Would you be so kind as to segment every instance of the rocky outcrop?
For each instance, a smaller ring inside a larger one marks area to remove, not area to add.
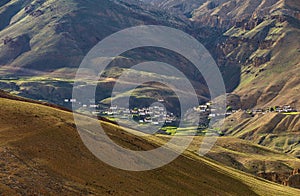
[[[253,66],[255,67],[259,67],[259,66],[264,64],[268,62],[269,60],[270,62],[271,56],[269,52],[268,54],[262,55],[264,56],[256,57],[253,59]]]
[[[292,174],[292,175],[288,177],[288,178],[284,183],[284,185],[289,186],[291,187],[300,189],[300,169],[295,169]]]
[[[259,45],[259,49],[263,50],[267,49],[270,49],[275,42],[276,41],[270,40],[263,40]]]
[[[286,185],[284,186],[289,186],[291,187],[300,189],[300,169],[296,169],[290,174],[283,174],[276,172],[261,172],[257,173],[257,177],[258,176],[267,180],[281,184]]]
[[[242,28],[244,29],[242,30],[248,30],[248,31],[253,29],[261,23],[263,22],[263,19],[259,18],[254,18],[256,19],[251,19],[247,22],[243,24]]]
[[[276,172],[260,172],[256,175],[267,180],[281,184],[284,182],[285,176],[281,176]]]

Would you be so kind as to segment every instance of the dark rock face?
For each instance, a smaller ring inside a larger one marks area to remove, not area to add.
[[[241,109],[242,105],[241,106],[241,101],[239,96],[234,94],[228,94],[226,100],[227,102],[227,106],[230,106],[233,110],[237,110]]]
[[[263,22],[263,19],[259,18],[254,18],[256,19],[251,18],[248,22],[245,22],[242,26],[242,27],[244,30],[248,30],[248,31],[253,29],[257,26],[262,22]]]
[[[282,184],[285,178],[284,176],[280,176],[278,173],[274,172],[261,172],[256,175],[267,180],[281,184]]]
[[[209,10],[216,8],[217,6],[218,5],[214,2],[209,2],[207,5],[207,9],[211,9]]]
[[[297,175],[293,175],[289,177],[286,183],[286,185],[294,188],[299,188],[300,190],[300,174],[295,174]]]
[[[269,53],[265,55],[260,57],[255,57],[253,60],[253,66],[255,67],[259,67],[259,66],[264,64],[268,62],[269,60],[270,62],[271,57],[270,53]]]

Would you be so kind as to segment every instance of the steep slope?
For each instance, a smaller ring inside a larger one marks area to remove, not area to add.
[[[1,52],[0,62],[2,66],[6,64],[14,65],[17,68],[21,68],[39,70],[45,72],[67,67],[70,68],[76,68],[85,54],[99,41],[105,37],[119,30],[127,27],[145,24],[164,24],[167,16],[162,16],[158,11],[145,13],[137,8],[134,9],[117,1],[100,0],[94,1],[65,1],[61,0],[55,1],[21,1],[15,0],[2,5],[2,19],[9,21],[3,27],[0,35],[2,42],[0,46]],[[6,13],[11,9],[13,11]],[[171,18],[168,22],[172,22]],[[174,24],[177,21],[173,20]]]
[[[75,73],[83,58],[92,47],[105,37],[125,28],[135,26],[146,24],[171,26],[182,30],[190,28],[180,19],[170,15],[163,11],[146,9],[142,6],[137,6],[129,4],[124,1],[96,0],[98,1],[65,1],[61,0],[53,1],[21,1],[15,0],[3,4],[1,8],[2,12],[2,17],[7,21],[0,32],[0,89],[12,91],[16,94],[33,99],[46,101],[66,106],[63,100],[72,98],[72,86]],[[149,61],[161,59],[161,61],[180,67],[196,86],[196,91],[199,92],[199,97],[202,101],[208,97],[208,93],[204,83],[198,73],[188,67],[191,63],[174,53],[150,49],[141,51],[132,51],[124,54],[111,64],[112,68],[107,69],[106,77],[116,79],[121,73],[133,65],[145,60]],[[110,97],[112,82],[103,81],[99,85],[98,101],[104,100]],[[174,102],[170,101],[169,105],[173,108]],[[149,74],[140,72],[140,77],[143,78],[143,74]],[[151,101],[158,97],[149,97]],[[6,10],[12,10],[9,14]]]
[[[216,161],[237,169],[248,173],[253,174],[266,179],[280,184],[284,184],[288,179],[294,169],[300,167],[300,160],[292,155],[288,155],[279,151],[271,150],[272,147],[267,148],[260,145],[256,145],[252,142],[241,139],[234,137],[222,137],[218,139],[217,144],[213,148],[206,156]],[[197,141],[195,146],[197,148]]]
[[[49,1],[15,1],[3,2],[0,13],[4,20],[0,33],[1,42],[0,47],[0,88],[16,92],[23,96],[41,100],[45,100],[63,105],[63,99],[71,97],[72,79],[77,68],[86,52],[96,43],[112,33],[124,28],[144,24],[158,24],[170,26],[185,30],[200,40],[213,55],[223,74],[228,93],[234,91],[242,98],[242,105],[243,109],[273,105],[294,104],[294,107],[299,107],[298,84],[299,54],[299,2],[294,0],[270,1],[259,0],[251,1],[247,0],[231,1],[176,1],[155,1],[147,2],[155,6],[147,6],[141,2],[133,0],[128,2],[103,0],[93,1]],[[200,96],[208,97],[201,78],[193,76],[193,70],[186,69],[188,62],[171,54],[164,54],[160,52],[144,52],[147,59],[158,54],[158,58],[165,58],[168,63],[176,65],[187,71],[187,75],[195,84]],[[180,8],[182,4],[186,7],[193,10],[190,21],[173,16],[159,9]],[[127,53],[125,61],[113,63],[115,67],[126,68],[130,65],[137,63],[142,56],[138,53]],[[109,92],[106,92],[111,83],[102,83],[103,99],[109,98]],[[108,77],[117,77],[119,73],[114,73]],[[281,78],[273,81],[274,77]],[[284,75],[293,75],[288,78]]]
[[[239,75],[241,78],[237,87],[233,92],[241,96],[242,106],[243,109],[248,109],[256,107],[263,107],[289,104],[296,108],[300,108],[299,97],[299,66],[300,58],[298,54],[300,46],[300,30],[299,15],[300,6],[298,2],[294,0],[280,1],[247,1],[228,1],[211,10],[203,10],[195,11],[193,19],[195,22],[195,26],[212,26],[221,30],[223,34],[213,51],[219,65],[227,65],[234,64],[240,66],[240,73],[233,72],[231,78],[225,78],[225,80],[231,80]]]
[[[277,15],[278,13],[282,13],[293,16],[297,16],[299,9],[299,3],[294,0],[282,0],[278,1],[274,0],[209,0],[185,0],[187,1],[179,0],[141,0],[132,2],[143,2],[145,3],[173,13],[175,12],[180,15],[184,15],[191,20],[202,26],[204,25],[215,26],[225,28],[232,27],[235,23],[239,21],[248,20],[252,17],[262,18],[266,16],[273,15]]]
[[[190,21],[192,22],[193,28],[192,34],[204,43],[216,60],[221,69],[227,68],[231,73],[224,76],[227,86],[228,91],[235,91],[242,99],[242,108],[247,109],[258,107],[291,104],[295,107],[300,108],[299,97],[299,66],[300,58],[298,54],[300,47],[299,43],[300,31],[300,6],[299,1],[295,0],[217,0],[198,1],[198,8],[192,6],[196,3],[192,0],[188,1],[163,0],[165,1],[147,0],[143,0],[164,9],[169,9],[174,10],[174,7],[191,7]],[[186,12],[176,9],[178,13],[184,14]]]
[[[299,122],[300,115],[289,115],[272,113],[262,114],[257,114],[252,116],[243,112],[238,112],[227,119],[224,128],[226,134],[238,137],[242,139],[250,140],[258,144],[283,152],[292,154],[298,157],[300,152],[299,140],[300,120]]]
[[[128,172],[110,167],[98,160],[84,147],[74,127],[71,113],[36,104],[0,98],[1,110],[0,126],[1,130],[0,144],[1,160],[1,193],[6,194],[72,194],[119,194],[126,195],[139,194],[186,193],[193,194],[214,195],[220,193],[228,195],[243,194],[251,195],[256,193],[263,194],[267,190],[268,194],[297,195],[299,191],[290,188],[277,185],[255,178],[225,167],[221,167],[207,160],[188,154],[181,156],[172,163],[162,168],[146,172]],[[150,149],[156,145],[142,138],[138,138],[115,126],[104,123],[107,130],[117,142],[130,148],[138,146],[144,150]]]
[[[69,1],[60,0],[54,1],[27,1],[13,0],[15,1],[3,2],[0,9],[0,13],[3,23],[0,29],[0,88],[15,92],[20,95],[39,100],[44,100],[62,105],[65,98],[71,98],[72,84],[72,80],[83,58],[91,48],[101,40],[115,32],[129,27],[147,24],[157,24],[176,27],[183,29],[185,24],[180,20],[163,12],[158,10],[152,11],[120,1],[101,0],[93,1],[92,0],[86,1],[79,0]],[[134,54],[129,54],[127,58],[127,64],[123,62],[115,63],[114,66],[121,67],[125,67],[136,62],[129,56]],[[110,85],[105,82],[103,90]]]

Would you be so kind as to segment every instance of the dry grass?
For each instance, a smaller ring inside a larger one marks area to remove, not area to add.
[[[300,115],[290,115],[280,114],[276,113],[258,114],[253,117],[247,115],[242,112],[238,112],[231,116],[226,120],[224,128],[227,135],[238,137],[242,139],[250,140],[254,143],[269,147],[270,148],[279,151],[293,154],[295,157],[300,155],[299,147],[300,148],[298,141],[300,136],[299,130],[300,130]]]
[[[73,123],[73,118],[71,113],[46,106],[1,98],[0,103],[1,110],[0,121],[0,144],[3,148],[2,152],[8,156],[13,154],[16,158],[6,159],[1,163],[6,170],[1,172],[1,192],[8,194],[12,192],[23,194],[39,193],[54,194],[93,194],[97,195],[102,194],[130,195],[147,194],[166,194],[213,195],[238,195],[243,194],[252,195],[265,193],[265,189],[271,194],[278,194],[295,195],[300,192],[290,188],[277,185],[248,175],[199,157],[192,153],[188,152],[170,164],[158,169],[146,172],[128,172],[113,168],[96,159],[86,148],[81,141]],[[138,138],[127,132],[122,131],[119,127],[105,123],[114,140],[127,147],[139,145],[146,150],[162,143],[160,138],[149,138],[150,142],[142,138]],[[6,178],[14,179],[11,183],[7,183]]]

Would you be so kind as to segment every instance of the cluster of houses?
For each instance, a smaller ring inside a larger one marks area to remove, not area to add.
[[[64,99],[64,103],[67,104],[74,104],[74,103],[79,106],[77,107],[84,108],[87,110],[89,110],[95,115],[97,115],[103,117],[109,117],[123,119],[133,119],[141,124],[150,123],[154,125],[168,124],[169,125],[176,124],[178,120],[178,119],[173,113],[165,111],[165,107],[158,105],[159,106],[154,106],[139,108],[127,109],[129,108],[120,107],[116,105],[114,106],[103,108],[96,104],[94,100],[89,100],[87,105],[78,101],[75,99]],[[163,100],[158,100],[159,102],[163,102]]]
[[[261,113],[263,114],[271,112],[282,113],[290,113],[297,112],[297,109],[296,109],[289,105],[285,105],[283,106],[277,106],[261,109],[254,109],[250,112],[255,113]]]
[[[83,108],[90,109],[94,115],[105,117],[110,117],[122,119],[133,119],[141,124],[150,123],[154,125],[159,125],[163,124],[172,125],[176,125],[178,122],[178,118],[172,113],[166,111],[164,107],[159,105],[155,106],[139,108],[130,109],[117,106],[113,106],[104,109],[100,109],[100,106],[95,104],[95,100],[89,100],[89,104],[84,104],[79,102],[75,99],[64,99],[65,103],[73,104],[75,103]],[[193,112],[201,114],[202,117],[210,118],[214,118],[221,115],[227,117],[238,111],[239,110],[233,110],[229,105],[227,108],[225,114],[220,114],[216,113],[212,106],[211,102],[205,103],[207,104],[196,106],[198,107],[193,107]],[[281,113],[292,113],[298,111],[290,105],[285,105],[283,106],[277,106],[260,109],[244,110],[244,112],[255,114],[264,114],[272,112]],[[163,100],[159,101],[162,102]]]
[[[278,106],[270,107],[262,109],[258,109],[246,110],[243,111],[245,112],[253,114],[258,114],[258,113],[262,114],[271,113],[269,112],[280,113],[291,113],[298,112],[297,109],[296,109],[289,105],[286,105],[282,106]],[[225,114],[219,114],[214,112],[214,109],[210,107],[211,105],[210,101],[208,104],[198,106],[193,108],[194,111],[200,113],[207,115],[208,115],[209,118],[213,118],[217,116],[223,115]],[[225,117],[227,117],[237,112],[239,111],[237,110],[233,110],[229,105],[226,110]]]
[[[97,104],[96,105],[94,100],[89,100],[89,103],[88,104],[82,103],[78,101],[75,99],[64,99],[64,104],[75,104],[79,107],[86,108],[91,108],[95,109],[96,107],[96,110],[99,106]]]
[[[139,108],[130,109],[117,106],[112,106],[106,110],[100,111],[100,116],[104,116],[102,117],[109,116],[107,117],[112,116],[115,118],[126,119],[133,119],[138,122],[142,124],[146,123],[150,123],[154,125],[167,124],[177,123],[177,117],[172,113],[167,112],[163,106],[155,106]]]
[[[193,110],[193,111],[201,114],[206,115],[210,118],[213,118],[219,116],[228,116],[236,112],[237,112],[237,110],[233,110],[228,107],[225,113],[221,114],[222,113],[216,113],[216,108],[215,110],[212,106],[211,108],[212,104],[213,103],[209,102],[204,105],[199,105],[198,107],[194,107]]]

